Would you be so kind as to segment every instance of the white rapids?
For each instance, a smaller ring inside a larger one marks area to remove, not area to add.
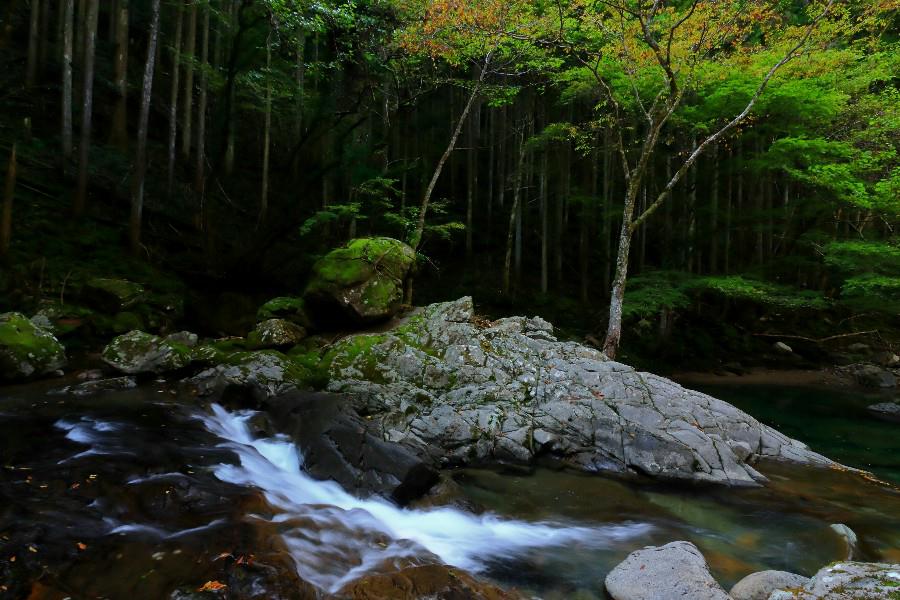
[[[404,509],[378,497],[360,499],[348,493],[335,482],[314,480],[301,469],[303,460],[297,447],[285,437],[254,438],[248,426],[253,411],[230,412],[214,404],[211,415],[201,417],[209,430],[226,441],[224,445],[234,450],[240,458],[240,465],[219,464],[214,471],[219,480],[260,489],[271,506],[280,512],[274,517],[253,516],[269,521],[283,537],[302,578],[329,592],[336,592],[349,582],[380,566],[408,559],[419,562],[441,562],[475,573],[485,570],[490,562],[506,558],[523,557],[536,548],[559,547],[604,548],[623,540],[645,535],[652,526],[645,524],[625,524],[588,527],[562,523],[544,522],[533,523],[501,518],[490,514],[476,515],[454,508]]]

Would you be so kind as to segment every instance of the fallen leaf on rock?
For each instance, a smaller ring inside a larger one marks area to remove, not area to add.
[[[218,581],[212,580],[214,581],[208,581],[200,587],[197,591],[203,592],[214,591],[219,591],[227,587],[226,585]]]

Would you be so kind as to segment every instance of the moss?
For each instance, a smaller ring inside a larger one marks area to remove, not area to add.
[[[62,368],[66,362],[64,349],[52,333],[36,325],[20,313],[5,313],[0,316],[0,379],[21,379],[44,374]]]
[[[113,318],[111,324],[111,328],[114,333],[121,334],[133,330],[139,330],[144,329],[145,325],[141,317],[133,312],[128,311],[124,311],[116,314]]]
[[[82,289],[82,295],[87,303],[99,309],[112,313],[133,306],[143,299],[146,289],[141,285],[124,279],[102,278],[92,278],[85,283]]]
[[[274,318],[278,318],[287,320],[309,329],[310,322],[306,312],[305,303],[302,298],[285,296],[273,298],[262,305],[257,312],[257,321],[261,322]]]
[[[362,334],[347,337],[341,340],[332,348],[326,352],[318,366],[319,371],[330,375],[347,368],[352,367],[362,372],[364,378],[368,381],[379,383],[383,381],[383,377],[377,369],[378,357],[374,350],[375,346],[386,341],[387,336],[382,334]]]
[[[112,340],[103,351],[101,357],[107,364],[125,373],[134,374],[144,372],[153,372],[158,373],[168,371],[177,370],[187,366],[193,359],[193,350],[185,345],[178,342],[170,341],[142,331],[135,330],[119,336]]]

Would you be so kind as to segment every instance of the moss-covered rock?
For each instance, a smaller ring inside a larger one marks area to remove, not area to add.
[[[350,241],[346,246],[332,251],[315,263],[311,279],[304,294],[304,299],[314,321],[330,324],[336,321],[350,319],[353,323],[364,324],[385,320],[396,314],[402,301],[403,283],[415,263],[415,251],[405,243],[391,238],[361,238]]]
[[[257,320],[260,322],[272,319],[283,319],[296,324],[306,329],[310,329],[311,323],[306,313],[305,303],[303,299],[298,297],[294,297],[285,296],[271,299],[261,306],[257,312]]]
[[[160,373],[177,370],[188,366],[192,359],[191,349],[178,341],[160,337],[144,332],[135,330],[117,337],[103,350],[102,359],[108,365],[126,374],[152,373]]]
[[[272,350],[238,352],[231,354],[224,363],[204,371],[186,381],[195,386],[200,395],[222,394],[231,389],[240,389],[262,397],[270,397],[289,391],[300,389],[310,389],[313,376],[310,370],[296,363],[280,352]]]
[[[66,362],[65,349],[51,332],[34,323],[21,313],[12,312],[0,314],[0,379],[7,381],[28,379],[54,372],[65,366]]]
[[[92,307],[110,314],[118,313],[134,306],[143,300],[145,296],[145,288],[141,285],[124,279],[102,278],[94,278],[87,281],[82,288],[81,295],[85,303]]]
[[[215,366],[229,362],[230,358],[234,355],[241,352],[245,352],[248,350],[246,339],[238,337],[227,337],[203,342],[192,348],[192,361],[207,366]]]
[[[247,340],[249,347],[256,349],[271,348],[283,348],[296,345],[305,338],[307,334],[304,328],[292,322],[282,319],[269,319],[258,324],[254,330],[248,334]]]

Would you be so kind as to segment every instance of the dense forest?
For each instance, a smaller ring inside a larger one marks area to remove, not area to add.
[[[835,2],[641,3],[391,2],[312,3],[264,1],[114,2],[13,0],[4,8],[0,46],[3,68],[2,151],[9,159],[3,229],[4,289],[33,295],[36,276],[43,295],[53,297],[93,267],[73,260],[71,247],[41,239],[41,227],[66,228],[50,236],[79,237],[79,252],[119,255],[128,247],[136,258],[216,289],[300,289],[315,257],[350,238],[380,234],[411,242],[421,256],[414,299],[428,300],[469,292],[486,306],[534,308],[598,342],[613,324],[604,349],[614,354],[624,319],[627,343],[648,353],[686,351],[666,341],[689,328],[706,329],[693,352],[713,354],[717,344],[747,347],[747,335],[773,333],[820,337],[895,327],[900,293],[900,250],[896,231],[900,209],[897,20],[894,2]],[[128,227],[128,241],[99,239],[106,226]],[[710,312],[726,316],[740,329],[707,322]]]
[[[899,600],[900,583],[900,0],[3,0],[0,14],[0,600],[391,600]]]

